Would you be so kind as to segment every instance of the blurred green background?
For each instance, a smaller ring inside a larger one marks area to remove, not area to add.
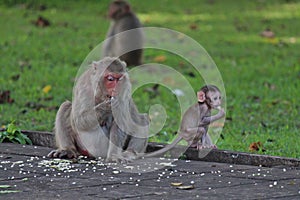
[[[251,1],[217,0],[155,0],[151,1],[129,0],[132,8],[145,26],[169,28],[183,33],[199,42],[214,60],[223,78],[227,99],[227,114],[225,126],[217,144],[219,148],[231,150],[300,158],[299,106],[300,68],[300,1],[292,0],[255,0]],[[6,125],[12,121],[22,129],[52,131],[55,115],[59,105],[64,101],[72,98],[72,89],[77,71],[85,58],[93,48],[103,41],[109,26],[109,22],[106,16],[109,0],[95,1],[69,1],[7,0],[0,2],[0,95],[0,125]],[[179,105],[174,95],[164,87],[159,87],[157,91],[153,91],[153,85],[147,85],[134,93],[134,98],[141,112],[148,112],[148,105],[159,103],[163,105],[167,111],[168,117],[164,128],[150,141],[169,143],[176,134],[180,121]],[[189,80],[195,92],[201,87],[200,78],[187,62],[167,52],[148,49],[144,55],[144,63],[156,62],[173,67]],[[43,27],[34,25],[40,15],[49,21],[51,25]],[[273,33],[275,37],[265,37],[260,34],[267,29]]]

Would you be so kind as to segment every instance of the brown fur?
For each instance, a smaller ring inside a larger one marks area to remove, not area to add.
[[[58,149],[53,151],[48,154],[49,157],[60,157],[75,158],[79,155],[87,155],[95,158],[100,157],[105,158],[109,161],[121,161],[134,159],[138,153],[143,153],[147,145],[148,117],[143,114],[139,114],[131,96],[131,86],[127,72],[125,63],[116,58],[109,58],[107,57],[97,62],[93,62],[92,66],[83,73],[78,79],[73,92],[73,102],[67,101],[63,103],[57,113],[55,124],[55,134]],[[105,81],[104,74],[112,72],[122,75],[122,79],[119,79],[116,87],[117,95],[112,98],[108,96],[108,92],[104,86]]]

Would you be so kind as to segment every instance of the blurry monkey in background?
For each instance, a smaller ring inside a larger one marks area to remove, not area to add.
[[[111,2],[108,12],[109,19],[111,20],[111,24],[108,32],[106,37],[107,39],[104,44],[103,51],[103,56],[118,57],[122,60],[126,62],[127,66],[137,66],[142,64],[143,46],[143,37],[144,39],[143,33],[141,29],[136,29],[137,28],[141,28],[142,26],[139,20],[132,10],[128,2],[121,0],[116,0]],[[124,32],[131,29],[135,29],[134,31],[130,31],[130,33]],[[124,34],[115,35],[122,32]],[[133,49],[133,51],[128,51]]]

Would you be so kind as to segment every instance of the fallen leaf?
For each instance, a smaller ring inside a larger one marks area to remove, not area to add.
[[[195,24],[191,24],[190,27],[191,30],[195,30],[199,27]]]
[[[155,62],[162,62],[166,61],[166,57],[162,55],[158,56],[157,55],[154,59]]]
[[[180,186],[176,187],[178,189],[183,190],[187,190],[194,189],[194,185],[188,185],[184,186]]]
[[[297,183],[293,180],[289,182],[288,185],[295,185]]]
[[[41,16],[37,17],[39,18],[33,23],[38,27],[45,27],[50,26],[50,24],[49,20]]]
[[[174,186],[180,186],[184,183],[180,182],[172,182],[171,185]]]
[[[46,85],[42,90],[45,94],[49,93],[49,92],[51,89],[52,88],[51,85]]]
[[[258,142],[254,142],[250,144],[249,149],[251,151],[260,151],[258,150],[262,149],[262,144],[259,140]]]
[[[14,98],[13,100],[10,96],[10,91],[8,90],[4,90],[6,91],[0,91],[0,104],[8,103],[10,104],[14,102]]]

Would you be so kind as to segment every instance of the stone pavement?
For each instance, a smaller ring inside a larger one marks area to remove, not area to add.
[[[114,164],[104,163],[100,160],[81,159],[74,161],[69,160],[49,159],[44,156],[52,149],[47,147],[22,145],[4,143],[0,145],[0,199],[115,199],[235,199],[300,199],[300,167],[284,165],[270,168],[266,167],[212,162],[164,159],[160,158],[143,159],[132,163],[124,164]]]

